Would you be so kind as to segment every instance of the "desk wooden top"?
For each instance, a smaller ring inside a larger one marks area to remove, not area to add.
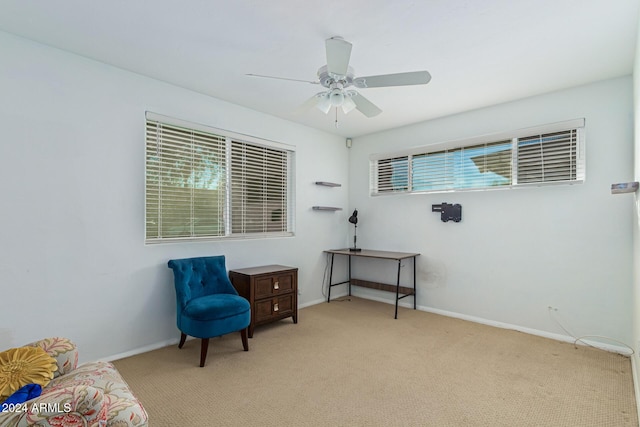
[[[421,255],[418,253],[396,252],[365,249],[358,251],[353,251],[348,248],[338,249],[325,250],[324,252],[343,255],[363,257],[376,258],[399,260],[402,259],[415,257]]]

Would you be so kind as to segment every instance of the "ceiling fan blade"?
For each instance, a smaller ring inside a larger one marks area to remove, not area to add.
[[[352,98],[353,94],[348,94],[348,96],[345,96],[344,99],[343,103],[341,106],[344,113],[345,114],[347,114],[357,107],[353,99]]]
[[[263,75],[253,74],[246,74],[246,76],[248,76],[266,78],[274,79],[292,81],[301,82],[313,84],[320,84],[320,82],[318,81],[310,81],[297,79],[280,77]]]
[[[400,73],[394,74],[380,75],[364,77],[360,77],[353,79],[353,83],[356,87],[361,88],[386,87],[393,86],[414,85],[427,84],[431,79],[430,73],[426,71],[417,71],[415,72]]]
[[[382,110],[372,103],[367,99],[360,94],[355,91],[351,98],[355,104],[357,109],[367,117],[371,118],[376,116],[382,112]]]
[[[334,37],[326,40],[326,50],[327,68],[328,72],[337,75],[344,76],[347,74],[351,51],[352,49],[352,44],[339,37]]]
[[[319,92],[311,97],[296,109],[295,112],[297,114],[306,112],[312,108],[315,107],[327,114],[331,107],[327,92]]]

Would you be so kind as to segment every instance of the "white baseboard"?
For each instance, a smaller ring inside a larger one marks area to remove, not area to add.
[[[558,334],[501,322],[486,319],[482,318],[434,308],[426,306],[417,306],[418,310],[486,325],[504,329],[508,329],[565,342],[586,345],[627,356],[631,356],[628,348],[589,340],[582,339],[576,343],[574,338],[566,335]],[[112,361],[151,351],[171,345],[178,344],[179,338],[166,340],[100,359],[107,361]],[[357,297],[394,305],[394,301],[369,295],[352,295]],[[326,302],[325,298],[315,300],[299,305],[299,309]],[[640,385],[637,384],[635,372],[633,377],[636,394],[636,399],[640,399]],[[349,292],[345,292],[339,293],[332,294],[332,299],[347,296]],[[413,304],[401,302],[399,306],[411,309],[413,308]],[[632,369],[636,369],[635,358],[631,357]],[[640,415],[640,400],[638,400],[638,410]],[[193,337],[187,337],[189,341]]]
[[[434,308],[426,306],[416,306],[418,310],[477,323],[500,328],[514,330],[525,333],[565,342],[572,343],[578,345],[588,345],[603,350],[620,354],[626,356],[630,356],[632,352],[627,347],[609,344],[591,340],[581,339],[576,342],[575,338],[567,335],[559,334],[496,321],[486,319],[482,318]],[[393,305],[395,305],[395,301],[368,295],[354,295],[361,298],[373,300]],[[414,304],[406,302],[402,302],[398,304],[401,307],[412,309]]]
[[[298,308],[300,309],[311,306],[316,305],[321,303],[326,302],[326,298],[324,298],[322,299],[314,300],[303,304],[299,304]]]
[[[473,316],[463,315],[458,313],[435,309],[429,307],[419,306],[418,309],[424,311],[474,322],[500,328],[514,330],[525,333],[574,344],[579,345],[588,345],[603,350],[616,353],[627,356],[631,356],[631,351],[626,347],[599,342],[580,338],[577,342],[574,337],[525,327],[496,321],[489,320]]]
[[[166,340],[145,346],[134,349],[129,351],[102,358],[100,360],[109,362],[133,356],[165,347],[179,343],[179,338],[174,339]],[[188,340],[193,338],[189,336]]]
[[[177,345],[179,341],[179,337],[174,339],[166,340],[160,342],[145,346],[141,347],[125,352],[105,357],[100,359],[100,360],[109,362],[133,356],[168,346],[173,345]],[[312,301],[299,305],[299,309],[318,304],[326,302],[325,298]],[[343,293],[338,293],[334,296],[337,297],[345,296],[348,294],[345,292]],[[196,339],[192,337],[188,337],[187,341],[194,339]]]

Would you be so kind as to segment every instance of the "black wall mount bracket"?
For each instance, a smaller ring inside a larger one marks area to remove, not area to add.
[[[462,208],[460,204],[451,204],[444,202],[440,204],[432,204],[432,212],[441,212],[441,221],[446,222],[450,220],[456,222],[460,222],[462,218]]]

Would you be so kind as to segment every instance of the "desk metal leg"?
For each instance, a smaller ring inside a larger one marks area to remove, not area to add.
[[[416,258],[414,255],[413,260],[413,289],[414,307],[414,311],[416,308],[416,299],[417,301],[416,294]]]
[[[352,258],[349,254],[348,259],[348,293],[350,297],[351,295],[351,260]]]
[[[332,283],[332,274],[333,270],[334,256],[335,254],[332,253],[331,256],[330,271],[329,280],[328,293],[328,297],[327,301],[328,303],[330,302],[330,298]]]
[[[400,278],[401,264],[401,260],[398,260],[397,282],[396,285],[396,291],[395,312],[395,317],[393,318],[397,319],[398,312],[399,294]]]

